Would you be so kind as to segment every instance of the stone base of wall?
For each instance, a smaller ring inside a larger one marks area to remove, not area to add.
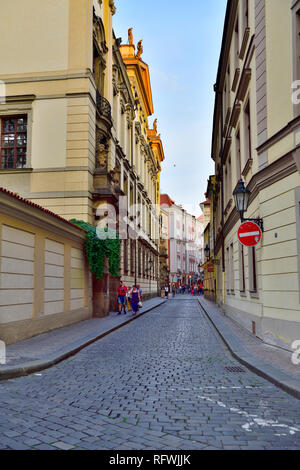
[[[253,333],[253,329],[255,326],[255,334],[258,338],[262,339],[261,317],[252,314],[242,310],[237,309],[231,306],[225,304],[222,309],[227,316],[238,323],[245,328],[250,332]]]
[[[143,302],[144,301],[149,300],[158,296],[160,296],[160,293],[155,293],[157,292],[153,293],[154,292],[150,293],[146,293],[142,295]]]
[[[295,322],[277,319],[278,318],[272,318],[257,316],[252,314],[235,308],[231,306],[225,305],[225,314],[233,320],[245,328],[251,333],[254,334],[263,341],[268,344],[282,348],[288,351],[294,351],[291,347],[293,341],[300,340],[300,322]],[[253,332],[253,328],[255,328],[255,333]]]
[[[15,343],[49,331],[64,327],[91,318],[92,315],[88,308],[89,307],[62,313],[44,316],[36,318],[3,324],[0,325],[0,339],[4,341],[7,345]]]
[[[263,317],[261,322],[262,328],[262,337],[265,342],[272,345],[278,346],[292,352],[293,350],[291,346],[293,342],[300,339],[300,322],[290,321],[273,318]]]

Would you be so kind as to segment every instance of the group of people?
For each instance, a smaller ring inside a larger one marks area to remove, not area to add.
[[[117,294],[118,306],[119,310],[118,314],[119,316],[122,312],[125,314],[127,313],[126,306],[128,309],[131,307],[133,315],[136,315],[137,311],[142,305],[142,290],[139,285],[135,285],[131,288],[127,287],[121,280],[119,285]]]
[[[204,288],[202,283],[193,285],[193,286],[186,285],[182,285],[177,288],[175,283],[173,283],[170,288],[168,284],[166,284],[164,288],[165,298],[169,297],[170,290],[172,293],[172,297],[175,297],[176,292],[182,294],[186,294],[184,293],[195,295],[200,295],[200,296],[204,295]]]

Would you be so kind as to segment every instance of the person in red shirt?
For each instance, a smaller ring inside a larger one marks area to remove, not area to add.
[[[119,316],[122,312],[122,307],[124,311],[124,314],[126,314],[126,295],[128,290],[121,280],[120,279],[120,284],[119,284],[117,296],[118,296]]]

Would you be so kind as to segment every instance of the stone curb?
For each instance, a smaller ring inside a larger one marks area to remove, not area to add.
[[[161,302],[154,306],[150,307],[144,311],[115,326],[112,328],[80,344],[76,347],[69,350],[57,356],[55,355],[50,355],[47,359],[30,362],[23,363],[21,366],[9,367],[0,370],[0,381],[6,380],[19,377],[28,375],[48,368],[74,355],[86,347],[125,325],[139,318],[150,311],[160,306],[166,302],[166,300],[162,300]]]
[[[272,383],[291,395],[300,400],[300,381],[292,377],[288,374],[278,369],[262,359],[257,357],[245,347],[223,322],[221,319],[216,317],[216,315],[212,315],[198,299],[199,304],[202,309],[220,336],[234,358],[244,365],[253,372]]]

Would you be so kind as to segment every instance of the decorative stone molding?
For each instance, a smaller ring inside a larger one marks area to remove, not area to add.
[[[244,101],[249,85],[251,78],[251,69],[249,68],[245,68],[243,71],[240,82],[238,91],[236,96],[238,101]]]
[[[253,163],[253,159],[251,158],[249,158],[246,163],[242,172],[242,176],[246,177],[249,172],[251,168]]]
[[[240,75],[240,68],[237,68],[235,71],[235,72],[232,85],[231,91],[234,92],[236,91],[236,89]]]
[[[116,7],[114,3],[114,0],[109,0],[109,6],[111,10],[112,15],[114,15],[116,12]]]
[[[233,200],[231,197],[228,202],[224,211],[224,214],[226,217],[228,213],[231,206],[232,206]]]
[[[241,110],[241,105],[238,103],[237,102],[234,106],[231,117],[229,125],[229,127],[237,128],[236,127],[240,114]]]
[[[228,157],[232,142],[232,138],[231,137],[227,137],[225,143],[223,151],[222,160],[223,165],[225,164]]]
[[[240,51],[239,58],[241,61],[242,59],[243,61],[246,50],[248,42],[250,35],[250,28],[248,27],[246,27],[244,33],[244,34]]]

